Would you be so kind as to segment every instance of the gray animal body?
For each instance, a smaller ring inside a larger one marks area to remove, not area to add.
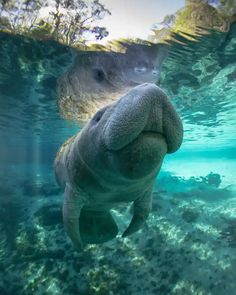
[[[153,84],[145,83],[134,88],[116,102],[99,110],[77,135],[68,140],[60,149],[55,160],[55,172],[58,183],[64,191],[63,219],[66,232],[78,250],[82,248],[83,243],[101,243],[115,237],[118,232],[118,228],[110,212],[118,203],[133,203],[133,217],[123,236],[129,235],[140,229],[148,216],[151,209],[152,199],[152,192],[155,179],[161,167],[163,159],[166,154],[175,152],[181,145],[183,136],[183,129],[181,121],[174,107],[161,89]]]

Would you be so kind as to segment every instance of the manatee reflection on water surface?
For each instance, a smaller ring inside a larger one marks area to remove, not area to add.
[[[132,43],[123,45],[124,52],[97,52],[93,51],[81,52],[76,52],[72,65],[58,81],[58,104],[61,115],[66,119],[86,121],[99,109],[118,99],[134,87],[145,82],[154,83],[158,83],[160,78],[161,66],[167,54],[167,45],[161,44],[139,44]]]

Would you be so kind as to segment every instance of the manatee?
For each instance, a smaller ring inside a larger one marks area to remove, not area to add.
[[[118,232],[118,228],[109,210],[122,203],[132,203],[133,215],[131,222],[123,234],[125,237],[139,230],[147,218],[152,206],[152,192],[155,179],[161,167],[164,156],[168,153],[172,153],[178,150],[182,142],[183,134],[182,122],[175,109],[163,91],[153,83],[145,83],[135,87],[117,101],[99,110],[86,124],[81,131],[62,145],[57,154],[54,165],[57,182],[64,191],[63,218],[64,227],[68,235],[77,249],[81,249],[85,243],[101,243],[114,238]]]
[[[89,119],[102,107],[117,100],[132,88],[145,82],[154,83],[159,82],[161,66],[167,54],[167,46],[159,44],[155,45],[128,44],[124,53],[118,52],[108,52],[82,51],[75,53],[74,61],[69,69],[58,79],[57,88],[57,99],[60,114],[63,118],[76,121],[85,122]]]

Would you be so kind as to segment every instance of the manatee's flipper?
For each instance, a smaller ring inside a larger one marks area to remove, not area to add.
[[[132,234],[140,229],[146,220],[151,210],[152,202],[152,190],[148,190],[143,196],[137,199],[133,202],[133,216],[131,221],[128,227],[124,232],[122,236],[123,237],[125,237]]]
[[[74,245],[79,251],[83,249],[83,247],[80,234],[79,223],[79,219],[81,210],[83,206],[83,204],[81,200],[78,195],[75,194],[69,184],[67,183],[65,188],[63,210],[63,221],[65,229],[68,235],[72,241]]]
[[[102,243],[108,241],[112,239],[116,236],[118,232],[118,228],[110,212],[111,211],[93,211],[82,209],[79,221],[80,231],[82,241],[89,244],[95,244]]]

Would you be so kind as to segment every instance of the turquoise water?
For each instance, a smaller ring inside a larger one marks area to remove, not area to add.
[[[236,61],[235,57],[236,45],[236,25],[234,24],[228,33],[213,33],[200,38],[197,43],[184,40],[185,45],[174,43],[170,44],[168,57],[163,65],[160,81],[160,85],[173,101],[183,121],[185,133],[183,145],[177,153],[167,156],[156,182],[153,198],[153,210],[142,230],[124,239],[119,237],[102,245],[88,245],[83,254],[75,251],[63,228],[61,212],[63,196],[55,182],[52,167],[56,152],[60,145],[80,128],[76,124],[60,118],[56,102],[56,81],[73,61],[73,55],[69,48],[50,42],[41,42],[0,34],[0,166],[0,294],[102,294],[107,295],[150,294],[197,294],[226,295],[235,293],[236,250],[236,135]],[[128,208],[124,206],[113,213],[122,230],[126,227],[130,214]]]

